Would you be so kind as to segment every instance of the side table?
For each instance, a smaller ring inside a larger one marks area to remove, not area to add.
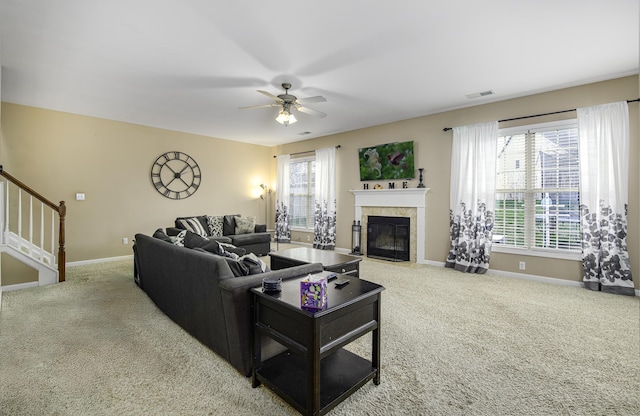
[[[254,299],[254,347],[252,377],[253,388],[263,384],[272,390],[302,414],[313,415],[324,415],[371,379],[377,386],[380,382],[380,335],[381,293],[385,288],[377,284],[349,276],[350,283],[339,289],[329,281],[327,289],[328,305],[324,310],[313,312],[300,308],[300,277],[282,282],[282,291],[277,293],[263,293],[261,287],[251,289]],[[346,345],[372,331],[371,359],[364,358],[344,349]],[[286,347],[286,351],[263,362],[261,356],[260,335],[268,336]]]

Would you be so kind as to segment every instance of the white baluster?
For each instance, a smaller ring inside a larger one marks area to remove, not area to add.
[[[4,244],[4,240],[5,216],[5,211],[4,213],[5,205],[4,203],[5,199],[5,195],[4,190],[5,182],[1,180],[0,185],[0,244]]]
[[[22,189],[19,188],[18,191],[18,240],[17,242],[18,246],[18,250],[22,251]]]
[[[44,263],[44,251],[45,253],[44,246],[44,213],[45,207],[44,203],[41,202],[41,206],[40,227],[40,261]]]
[[[29,201],[29,253],[30,257],[34,257],[33,250],[34,245],[33,244],[33,198],[30,194]]]
[[[49,264],[53,267],[56,263],[55,256],[55,217],[54,210],[51,210],[51,245],[50,254],[51,264]]]
[[[6,181],[6,197],[5,201],[6,205],[5,210],[5,238],[8,239],[9,225],[9,181]],[[7,242],[9,241],[4,241]]]

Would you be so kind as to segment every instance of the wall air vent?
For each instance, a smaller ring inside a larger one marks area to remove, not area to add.
[[[306,131],[298,133],[298,135],[307,135],[312,133],[309,131]]]
[[[493,90],[487,90],[489,91],[485,91],[471,94],[466,95],[467,98],[470,99],[478,98],[487,96],[492,95],[494,94]]]

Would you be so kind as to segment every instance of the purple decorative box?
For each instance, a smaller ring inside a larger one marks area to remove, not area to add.
[[[314,311],[325,309],[327,305],[327,276],[309,275],[300,282],[301,308]]]

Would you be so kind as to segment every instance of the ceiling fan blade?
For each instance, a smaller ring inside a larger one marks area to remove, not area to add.
[[[279,107],[282,105],[275,103],[270,103],[272,104],[259,105],[251,106],[239,107],[239,109],[243,109],[260,108],[275,107]]]
[[[257,90],[258,92],[263,94],[279,103],[283,102],[284,101],[280,98],[266,91],[261,90]]]
[[[308,114],[318,117],[323,118],[327,116],[327,114],[307,107],[299,106],[301,105],[296,105],[295,108],[299,111]]]
[[[297,103],[303,104],[312,103],[325,102],[327,101],[325,97],[321,96],[315,96],[311,97],[303,98],[297,100]]]

